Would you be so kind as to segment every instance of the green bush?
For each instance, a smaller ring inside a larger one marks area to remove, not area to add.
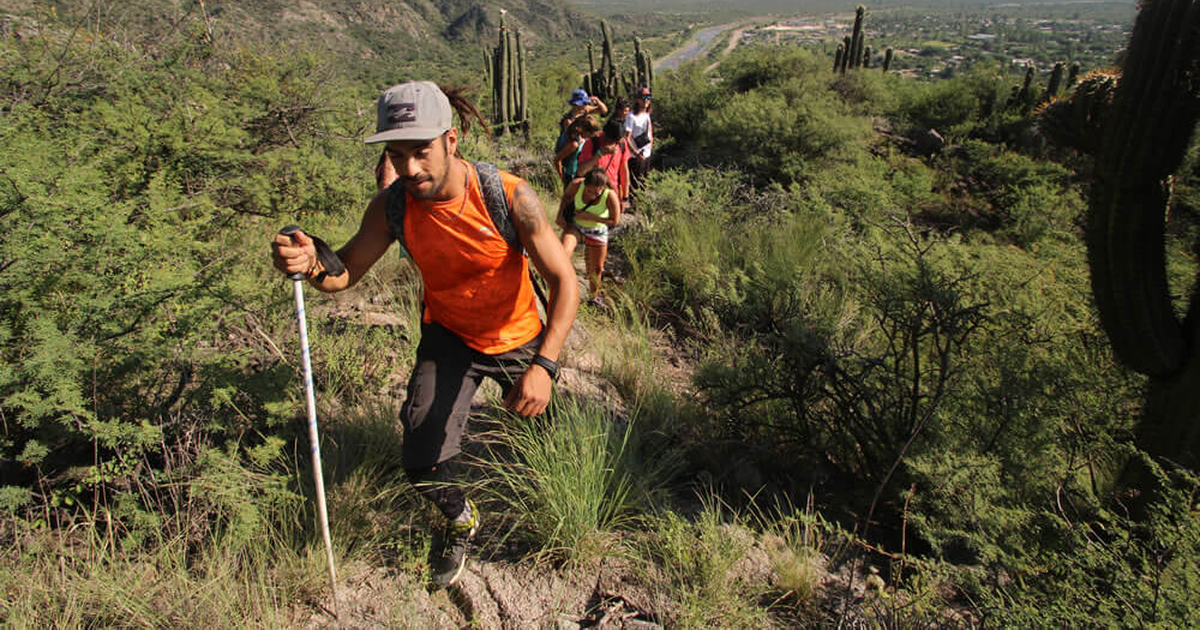
[[[145,455],[158,462],[164,445],[201,431],[216,441],[281,421],[294,411],[293,371],[278,359],[269,334],[288,330],[293,320],[288,294],[266,259],[265,244],[278,224],[300,220],[310,223],[322,214],[365,205],[365,174],[346,165],[362,163],[358,145],[351,160],[333,137],[355,134],[330,109],[348,111],[317,61],[305,55],[282,60],[235,52],[227,60],[182,32],[175,40],[162,41],[149,62],[118,42],[99,36],[70,40],[50,56],[42,38],[4,39],[0,61],[6,81],[6,123],[0,131],[0,204],[0,293],[0,353],[7,368],[0,370],[0,406],[10,428],[0,445],[0,457],[23,465],[22,483],[36,471],[51,477],[76,465],[95,465],[114,458],[129,464]],[[48,91],[41,82],[57,70],[71,79]]]

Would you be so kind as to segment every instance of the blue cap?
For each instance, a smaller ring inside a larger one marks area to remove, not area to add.
[[[571,97],[568,101],[570,105],[580,106],[578,105],[586,105],[590,103],[590,98],[587,92],[582,89],[575,89],[572,93]]]

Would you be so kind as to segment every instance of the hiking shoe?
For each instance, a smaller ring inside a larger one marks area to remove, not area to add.
[[[603,309],[606,305],[602,297],[598,295],[587,302],[592,306]]]
[[[464,568],[470,543],[476,532],[479,519],[479,513],[474,503],[468,499],[467,503],[471,513],[470,519],[466,522],[448,521],[440,537],[435,537],[430,552],[430,563],[431,583],[437,588],[445,588],[454,584],[460,577]]]

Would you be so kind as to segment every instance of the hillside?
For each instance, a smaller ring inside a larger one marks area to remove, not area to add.
[[[1137,72],[1175,58],[1195,69],[1196,48],[1138,25],[1124,75],[1093,71],[1066,85],[991,60],[923,81],[875,66],[832,69],[829,50],[764,40],[737,46],[709,73],[703,58],[656,76],[653,170],[612,233],[603,300],[579,306],[548,413],[521,419],[498,406],[500,387],[489,381],[476,393],[457,479],[481,515],[468,570],[457,588],[427,593],[428,553],[442,521],[406,476],[399,417],[423,332],[420,272],[392,249],[348,292],[307,292],[308,349],[301,350],[291,284],[271,265],[267,244],[289,223],[338,246],[351,238],[376,187],[372,172],[379,150],[360,141],[375,119],[364,69],[332,64],[329,45],[302,53],[299,33],[355,31],[338,11],[257,1],[253,16],[206,2],[207,23],[196,5],[161,5],[159,14],[92,3],[92,22],[10,2],[0,23],[0,597],[0,625],[19,627],[812,627],[1200,627],[1200,520],[1195,401],[1200,361],[1191,329],[1179,331],[1181,356],[1151,372],[1130,361],[1150,337],[1120,328],[1124,305],[1162,307],[1148,332],[1200,320],[1195,251],[1200,228],[1200,154],[1190,136],[1198,110],[1192,85],[1135,81]],[[532,69],[533,136],[463,134],[462,157],[501,165],[527,180],[552,219],[561,187],[547,156],[563,95],[580,75],[570,62]],[[408,16],[431,27],[422,56],[464,41],[436,69],[470,74],[470,11],[427,2]],[[305,411],[305,384],[314,390],[337,587],[329,585]],[[1163,115],[1129,114],[1146,89]],[[312,357],[312,380],[304,384],[301,356]],[[572,252],[577,277],[587,255]],[[1113,277],[1095,283],[1097,263]]]
[[[0,13],[36,21],[54,13],[64,21],[127,34],[139,39],[144,35],[160,34],[165,37],[186,25],[203,24],[215,39],[235,43],[280,46],[295,50],[315,50],[337,57],[348,72],[367,78],[386,74],[389,82],[409,68],[460,67],[479,58],[479,44],[494,37],[502,9],[507,10],[507,25],[520,29],[528,46],[599,36],[599,19],[561,0],[488,0],[481,2],[462,0],[403,0],[383,3],[354,0],[306,0],[294,3],[271,0],[148,0],[119,6],[115,3],[34,2],[7,0],[0,1]]]

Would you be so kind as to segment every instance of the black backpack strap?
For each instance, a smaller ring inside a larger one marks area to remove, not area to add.
[[[406,191],[399,178],[387,188],[386,208],[386,218],[391,236],[400,246],[400,256],[411,258],[407,249],[404,234],[404,223],[406,207]]]
[[[511,210],[508,199],[505,193],[499,171],[494,165],[482,162],[473,162],[486,207],[494,225],[502,238],[515,250],[525,252],[519,236],[511,218]]]
[[[525,251],[511,217],[511,208],[504,190],[498,169],[492,164],[481,162],[473,162],[481,190],[490,216],[496,229],[513,250],[525,255]],[[548,299],[539,279],[535,275],[533,266],[529,265],[530,281],[537,296],[548,314]]]

